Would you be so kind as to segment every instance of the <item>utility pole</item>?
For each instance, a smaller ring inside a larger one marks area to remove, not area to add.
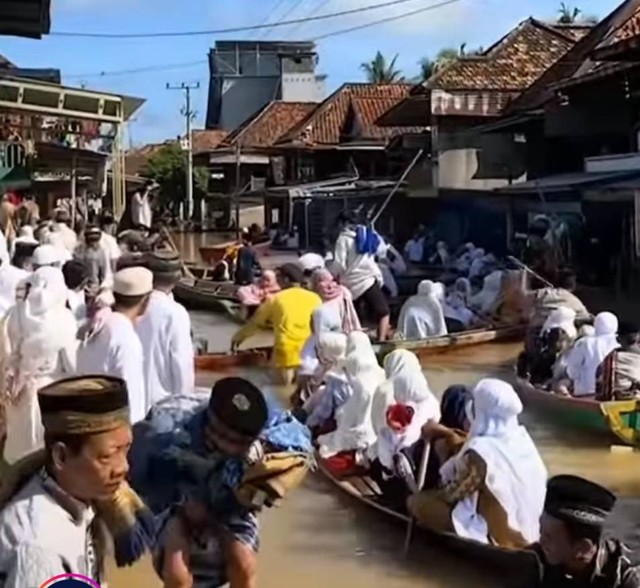
[[[185,92],[185,107],[183,110],[186,123],[186,139],[187,161],[186,184],[186,210],[185,212],[186,220],[191,220],[193,215],[193,157],[191,124],[195,114],[191,109],[191,90],[200,89],[200,83],[191,84],[183,82],[179,85],[172,86],[168,82],[165,87],[169,90],[177,90]]]
[[[241,232],[240,223],[240,203],[241,181],[241,149],[240,140],[238,139],[236,143],[235,154],[235,213],[236,235],[236,239],[240,241]]]

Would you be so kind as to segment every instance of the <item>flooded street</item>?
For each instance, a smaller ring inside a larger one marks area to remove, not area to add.
[[[291,495],[280,509],[262,514],[261,547],[259,557],[259,588],[278,588],[287,587],[324,588],[328,586],[359,588],[442,588],[511,586],[512,582],[477,564],[425,544],[416,533],[409,557],[402,554],[405,528],[364,507],[345,496],[319,474],[308,475],[303,487]],[[640,536],[636,530],[640,515],[640,453],[614,452],[600,441],[573,431],[561,431],[544,423],[539,416],[526,413],[523,419],[542,454],[550,474],[569,473],[583,475],[607,486],[619,494],[620,500],[611,521],[612,530],[633,549],[633,558],[640,561]],[[512,379],[514,361],[521,348],[518,344],[497,345],[493,344],[433,357],[425,367],[431,388],[439,395],[452,383],[472,385],[487,374]],[[203,312],[191,312],[194,336],[207,339],[210,351],[228,350],[231,336],[238,327],[221,316]],[[116,571],[109,578],[110,588],[128,588],[132,586],[155,588],[161,585],[148,563],[144,562],[132,570]],[[176,235],[176,243],[184,252],[185,259],[198,260],[198,247],[220,240],[219,236],[207,235],[185,236]],[[257,371],[244,371],[244,375],[285,401],[290,391],[270,387],[267,374]],[[270,343],[270,336],[266,334],[247,340],[246,348]],[[198,385],[210,386],[216,376],[211,374],[198,374]]]

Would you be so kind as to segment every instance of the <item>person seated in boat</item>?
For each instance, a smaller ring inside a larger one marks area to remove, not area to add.
[[[470,328],[479,320],[475,313],[469,308],[472,295],[471,284],[467,278],[461,277],[456,280],[452,290],[446,297],[445,303],[443,306],[443,311],[448,333],[455,333],[464,331]]]
[[[262,329],[273,330],[275,339],[272,355],[272,363],[276,371],[276,380],[282,384],[288,384],[292,382],[295,371],[300,365],[301,350],[311,333],[311,320],[314,310],[322,304],[322,300],[317,294],[302,287],[304,279],[302,272],[296,264],[290,263],[282,266],[277,271],[278,281],[282,289],[268,302],[260,306],[249,322],[236,332],[232,339],[231,349],[235,351],[247,339]]]
[[[424,444],[420,443],[422,425],[431,420],[438,421],[441,416],[439,403],[430,388],[417,356],[408,350],[395,350],[384,359],[384,369],[386,380],[376,389],[371,406],[371,420],[376,441],[367,451],[367,456],[371,463],[371,475],[380,487],[387,502],[401,512],[405,512],[407,496],[416,491],[416,480],[417,470]]]
[[[576,288],[576,277],[574,273],[569,271],[559,272],[556,282],[556,286],[548,286],[534,290],[529,289],[529,273],[525,271],[522,275],[521,289],[525,297],[529,312],[529,332],[528,339],[535,337],[553,311],[561,307],[573,310],[576,314],[576,320],[579,324],[585,322],[590,322],[592,317],[583,303],[573,292]]]
[[[521,325],[528,322],[530,310],[525,296],[522,289],[523,274],[524,270],[510,270],[503,270],[502,283],[503,302],[499,307],[495,321],[502,325]]]
[[[631,563],[627,556],[629,550],[618,539],[605,537],[604,529],[608,518],[616,503],[616,496],[606,488],[580,477],[569,475],[560,475],[549,479],[540,528],[540,541],[529,547],[537,556],[537,566],[529,579],[521,584],[522,588],[640,588],[640,569]]]
[[[496,316],[503,302],[502,288],[503,276],[503,271],[496,270],[484,278],[482,289],[471,298],[470,307],[479,317],[490,319]]]
[[[445,268],[449,266],[451,259],[448,250],[447,244],[443,241],[438,241],[436,245],[436,252],[430,257],[428,261],[429,265],[437,266]]]
[[[454,269],[460,274],[466,276],[469,272],[471,266],[473,253],[476,249],[474,243],[469,242],[460,247],[455,258]]]
[[[566,353],[573,345],[577,337],[577,330],[575,324],[576,315],[575,311],[569,308],[561,307],[551,312],[534,343],[533,352],[523,351],[519,356],[517,369],[518,377],[527,379],[534,385],[546,384],[552,380],[554,373],[554,368],[562,355]]]
[[[472,401],[469,412],[471,424],[467,440],[457,455],[449,459],[440,469],[441,487],[435,490],[424,490],[408,498],[408,509],[419,525],[438,532],[452,532],[464,538],[508,548],[523,548],[539,539],[540,522],[546,490],[547,470],[532,440],[524,426],[519,424],[518,417],[522,412],[523,406],[513,387],[504,381],[488,378],[480,381],[472,391]]]
[[[310,379],[308,389],[310,393],[303,401],[295,415],[315,433],[324,428],[334,417],[335,413],[351,396],[352,390],[345,369],[348,338],[343,333],[335,332],[324,332],[319,334],[316,345],[317,366]]]
[[[563,395],[569,393],[576,397],[593,396],[596,392],[596,377],[597,371],[602,362],[611,352],[619,347],[617,335],[618,329],[618,318],[611,312],[602,312],[597,315],[594,322],[595,335],[580,338],[566,354],[564,360],[566,379],[559,382],[555,390]]]
[[[430,444],[430,451],[424,485],[424,489],[432,489],[438,487],[440,480],[440,467],[459,452],[466,441],[470,426],[467,409],[472,400],[471,391],[464,385],[453,385],[446,389],[442,397],[440,406],[441,410],[441,416],[439,422],[434,419],[428,421],[422,428],[422,441]]]
[[[235,260],[235,270],[234,281],[237,286],[244,286],[253,284],[257,273],[261,270],[257,250],[254,248],[251,233],[243,231],[242,236],[242,243],[237,252]]]
[[[424,280],[418,285],[417,294],[409,298],[404,304],[401,309],[397,325],[397,334],[406,340],[422,339],[447,335],[447,329],[442,306],[439,297],[439,289],[433,281]]]
[[[425,255],[425,250],[426,228],[421,224],[415,231],[412,236],[405,245],[404,250],[404,255],[407,260],[412,263],[419,264],[423,263]]]
[[[320,457],[325,460],[325,464],[333,473],[338,473],[334,467],[338,463],[342,474],[350,466],[363,465],[366,452],[376,439],[371,416],[373,397],[378,387],[385,379],[385,371],[379,366],[376,355],[366,334],[361,332],[354,332],[348,337],[345,370],[349,387],[351,393],[344,403],[334,412],[335,429],[317,438]],[[340,456],[335,460],[331,460],[335,456]]]
[[[281,289],[277,279],[276,271],[270,270],[264,270],[256,283],[239,287],[237,290],[237,295],[240,302],[242,304],[243,312],[246,318],[251,318],[260,305],[271,300]]]
[[[486,253],[483,248],[476,248],[471,254],[470,259],[471,263],[469,268],[468,277],[471,282],[474,283],[478,280],[482,279],[485,265],[485,259]]]
[[[328,269],[318,269],[311,275],[311,289],[319,295],[323,303],[312,313],[312,333],[301,351],[301,364],[296,377],[297,389],[292,398],[293,406],[297,405],[307,397],[310,392],[309,388],[313,383],[318,365],[317,344],[318,338],[322,332],[339,332],[348,335],[352,332],[361,330],[361,325],[348,289],[338,284]]]
[[[627,400],[640,396],[640,328],[634,323],[622,322],[618,330],[618,338],[620,347],[610,352],[605,358],[599,367],[596,377],[596,399],[600,401]]]

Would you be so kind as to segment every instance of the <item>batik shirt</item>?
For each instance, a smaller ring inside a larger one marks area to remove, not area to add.
[[[94,510],[66,494],[52,479],[43,472],[34,477],[11,501],[0,513],[0,588],[37,588],[54,576],[67,573],[81,574],[100,583],[100,564],[93,532]]]

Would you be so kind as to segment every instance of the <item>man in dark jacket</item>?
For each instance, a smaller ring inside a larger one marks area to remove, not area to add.
[[[560,475],[549,480],[541,526],[540,541],[532,547],[539,557],[539,572],[526,586],[533,588],[640,588],[640,570],[625,557],[626,548],[620,541],[603,537],[603,527],[616,502],[616,497],[606,489],[585,479],[568,475]]]

